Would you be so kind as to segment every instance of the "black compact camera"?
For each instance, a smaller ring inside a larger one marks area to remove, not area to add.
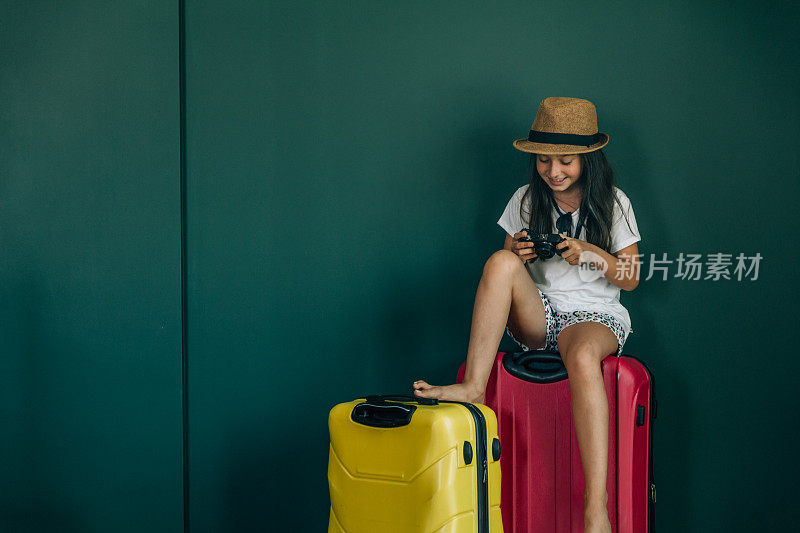
[[[517,240],[521,242],[534,242],[533,250],[536,254],[538,258],[545,260],[557,255],[561,256],[563,250],[556,248],[556,245],[566,239],[557,234],[550,234],[532,233],[529,230],[525,230],[527,235]]]

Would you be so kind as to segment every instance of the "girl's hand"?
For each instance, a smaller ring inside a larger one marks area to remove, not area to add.
[[[519,241],[519,239],[527,235],[527,231],[523,230],[514,235],[511,247],[511,250],[525,263],[536,259],[537,255],[533,250],[534,243],[532,242]]]
[[[580,255],[585,251],[589,251],[592,245],[584,241],[569,237],[562,233],[558,234],[566,240],[557,244],[556,248],[562,251],[561,257],[571,265],[577,265],[580,261]]]

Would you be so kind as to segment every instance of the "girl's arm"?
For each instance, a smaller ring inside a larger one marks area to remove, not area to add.
[[[605,273],[605,277],[609,282],[622,289],[628,291],[632,291],[638,286],[640,269],[640,257],[638,251],[638,244],[635,243],[618,251],[613,255],[592,244],[586,243],[592,251],[602,256],[608,265],[608,268]]]
[[[632,291],[639,285],[640,257],[638,253],[638,244],[635,243],[612,254],[592,244],[562,235],[567,241],[560,243],[555,247],[563,250],[562,256],[570,265],[578,265],[582,252],[591,252],[599,257],[597,261],[604,261],[607,266],[604,273],[605,278],[614,285],[626,291]],[[602,270],[603,266],[601,263],[597,268]]]

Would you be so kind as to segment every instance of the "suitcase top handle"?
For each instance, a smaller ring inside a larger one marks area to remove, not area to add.
[[[366,397],[366,401],[355,406],[352,411],[351,418],[354,422],[371,427],[390,428],[401,427],[409,424],[417,406],[393,402],[415,402],[421,405],[437,405],[439,400],[422,398],[408,395],[376,395]]]
[[[503,358],[503,367],[512,375],[523,380],[535,383],[552,383],[567,379],[567,371],[559,354],[555,352],[540,350],[511,353],[505,354]]]

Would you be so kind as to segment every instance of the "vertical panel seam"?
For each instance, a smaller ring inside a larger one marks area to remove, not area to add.
[[[179,32],[179,157],[180,191],[180,243],[181,271],[180,275],[181,295],[181,369],[182,461],[182,499],[183,529],[185,533],[190,532],[189,491],[189,426],[188,369],[188,333],[187,248],[187,205],[186,182],[186,58],[185,11],[185,0],[178,0]]]

